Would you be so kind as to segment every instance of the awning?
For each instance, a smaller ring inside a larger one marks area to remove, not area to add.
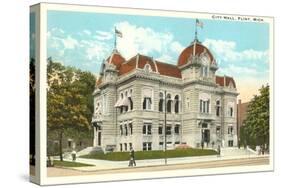
[[[96,110],[95,109],[95,114],[99,114],[100,112],[101,106],[98,106]]]
[[[124,97],[121,102],[120,106],[129,106],[130,105],[130,101],[129,101],[128,97]]]
[[[114,107],[117,108],[121,106],[122,99],[121,98],[119,99],[118,100],[115,104]]]

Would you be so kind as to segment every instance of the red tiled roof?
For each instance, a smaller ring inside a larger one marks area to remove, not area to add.
[[[136,57],[138,56],[135,56],[133,57],[129,60],[127,62],[123,63],[119,70],[119,75],[122,75],[128,73],[136,68]]]
[[[162,75],[174,77],[178,78],[182,78],[181,72],[179,68],[178,67],[174,65],[161,62],[157,61],[156,62],[158,70],[158,72]]]
[[[233,78],[232,77],[224,76],[216,76],[216,83],[221,86],[229,86],[229,85],[232,81],[234,88],[236,88],[236,84]]]
[[[133,70],[137,67],[141,69],[143,69],[147,63],[151,66],[152,71],[157,72],[157,68],[160,75],[162,75],[169,76],[177,78],[181,78],[181,72],[177,66],[165,63],[155,60],[155,63],[154,63],[152,58],[147,56],[141,55],[136,55],[125,63],[123,63],[119,70],[119,75],[123,75],[128,73]]]
[[[181,53],[178,59],[178,64],[176,65],[181,66],[185,64],[186,64],[191,55],[193,55],[194,42],[193,44],[184,49]],[[211,58],[211,62],[213,62],[214,59],[212,54],[211,53],[208,48],[199,43],[196,43],[195,50],[195,55],[199,55],[206,50],[206,51],[210,57]]]
[[[123,57],[122,56],[118,51],[113,51],[113,53],[105,60],[108,62],[114,64],[117,68],[118,69],[119,69],[122,63],[125,62],[125,58]]]

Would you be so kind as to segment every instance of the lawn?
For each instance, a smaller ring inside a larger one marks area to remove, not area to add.
[[[82,167],[91,166],[95,166],[93,165],[87,164],[75,162],[65,161],[54,160],[54,166],[57,167]]]
[[[137,160],[152,159],[156,159],[165,158],[165,155],[166,155],[167,158],[188,157],[197,156],[216,155],[217,153],[216,151],[208,149],[199,149],[189,148],[187,149],[186,149],[167,150],[165,154],[165,152],[161,150],[155,151],[136,151],[135,154],[135,159]],[[129,152],[111,152],[113,153],[109,153],[105,154],[101,153],[92,154],[81,156],[82,158],[97,159],[107,160],[114,161],[125,161],[129,160],[130,157]]]

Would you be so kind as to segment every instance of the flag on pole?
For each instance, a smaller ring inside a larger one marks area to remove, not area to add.
[[[122,32],[121,32],[115,28],[115,32],[116,36],[120,37],[121,39],[122,37]]]
[[[199,19],[196,19],[196,26],[201,28],[202,30],[203,26],[203,22],[199,21]]]

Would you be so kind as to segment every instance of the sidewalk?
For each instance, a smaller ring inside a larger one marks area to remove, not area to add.
[[[71,168],[71,169],[88,172],[92,171],[105,170],[114,169],[131,168],[135,168],[133,167],[128,167],[129,161],[113,161],[101,160],[93,159],[77,158],[76,162],[80,162],[82,163],[95,165],[96,166],[84,167],[77,167]],[[222,156],[215,156],[217,155],[209,156],[192,157],[174,158],[168,158],[167,160],[167,164],[185,164],[197,162],[217,161],[221,160],[236,159],[243,159],[252,158],[265,157],[269,155],[258,155],[252,154],[242,155],[228,156],[224,156],[222,153]],[[137,167],[149,167],[154,166],[165,165],[165,159],[153,159],[149,160],[136,160],[136,163]],[[66,159],[66,161],[72,161],[67,159]]]

